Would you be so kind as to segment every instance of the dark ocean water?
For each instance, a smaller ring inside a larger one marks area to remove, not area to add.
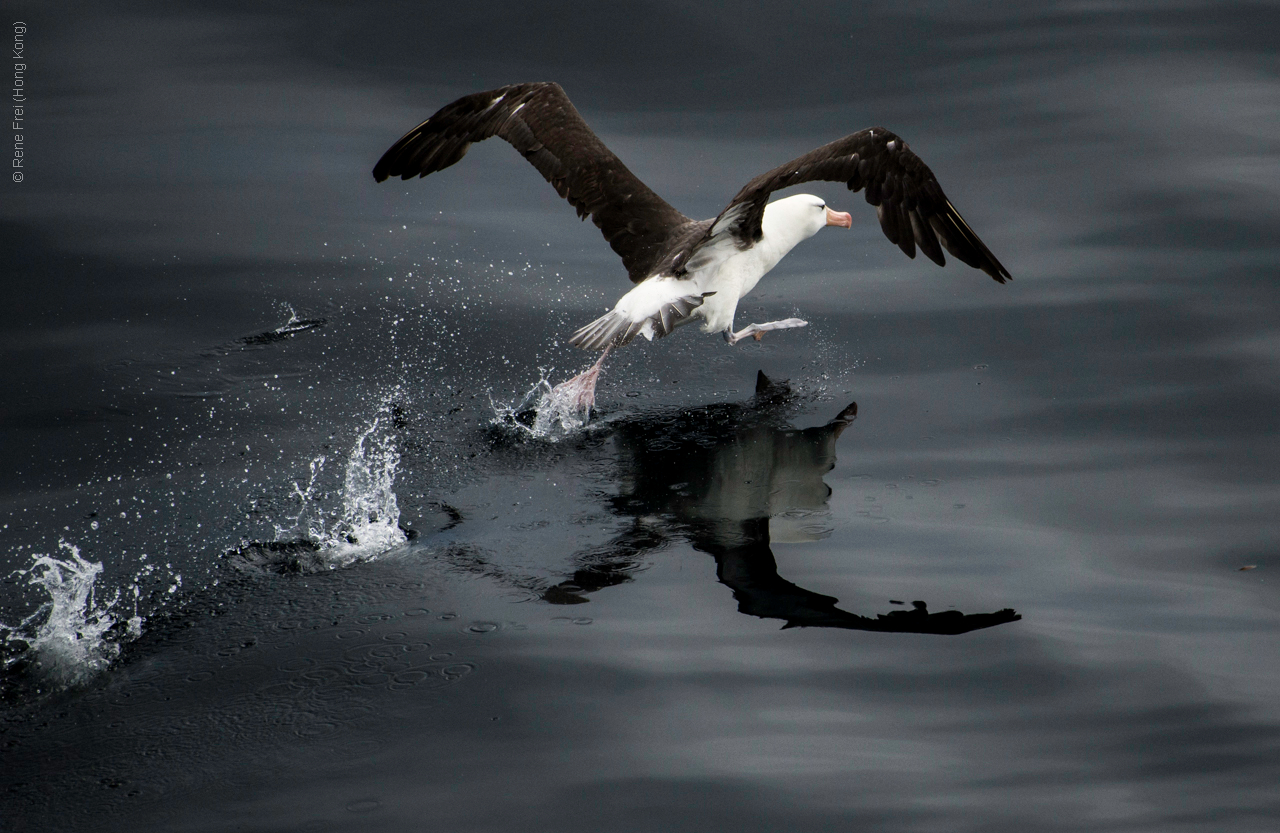
[[[1278,426],[1280,410],[1280,105],[1274,4],[1040,3],[1007,13],[982,4],[588,8],[489,3],[262,9],[246,4],[132,5],[127,12],[54,4],[17,10],[25,59],[24,166],[0,203],[6,306],[0,313],[0,830],[922,830],[1273,831],[1280,822],[1280,652]],[[752,175],[857,128],[883,124],[906,138],[1015,280],[1003,286],[964,266],[907,259],[884,239],[864,198],[832,183],[806,186],[855,219],[800,246],[741,305],[738,323],[802,315],[811,326],[732,346],[689,328],[611,358],[592,425],[545,439],[494,420],[544,379],[560,381],[591,363],[565,340],[628,288],[619,260],[511,148],[495,140],[429,180],[374,184],[371,165],[409,127],[459,95],[522,80],[558,80],[605,141],[654,189],[691,217],[713,216]]]

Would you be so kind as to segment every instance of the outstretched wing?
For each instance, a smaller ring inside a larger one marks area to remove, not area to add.
[[[512,85],[463,97],[443,108],[409,132],[386,151],[372,171],[379,183],[392,175],[407,179],[439,171],[461,160],[471,143],[498,136],[513,145],[583,217],[590,216],[626,267],[633,283],[647,278],[661,253],[668,247],[673,231],[692,222],[642,183],[590,129],[558,84],[543,82]]]
[[[854,133],[812,151],[751,180],[725,208],[705,235],[681,259],[687,263],[698,249],[730,234],[739,248],[747,248],[761,238],[761,218],[770,194],[777,190],[815,180],[844,181],[853,192],[865,189],[867,202],[876,207],[883,232],[910,257],[914,259],[917,247],[939,266],[946,265],[942,247],[965,264],[983,271],[1002,284],[1012,276],[986,247],[947,198],[930,169],[896,134],[877,126]]]

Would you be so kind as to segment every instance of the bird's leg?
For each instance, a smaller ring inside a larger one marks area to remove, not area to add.
[[[768,322],[760,324],[752,324],[735,333],[730,328],[724,331],[725,340],[732,345],[749,336],[754,337],[758,342],[762,337],[763,333],[772,330],[795,328],[807,326],[808,322],[798,318],[789,318],[783,320]]]
[[[582,415],[584,423],[591,409],[594,405],[595,389],[605,359],[612,349],[612,345],[607,345],[596,363],[586,371],[554,387],[551,392],[551,399],[558,405],[565,406]]]

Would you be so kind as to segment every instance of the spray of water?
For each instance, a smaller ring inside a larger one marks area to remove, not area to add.
[[[403,544],[407,538],[399,526],[399,508],[393,487],[400,459],[392,433],[382,425],[386,416],[381,414],[360,435],[347,459],[342,494],[342,518],[321,546],[336,560],[346,563],[371,557]]]
[[[319,455],[311,460],[309,466],[309,477],[305,489],[294,481],[293,489],[299,508],[298,512],[287,525],[276,524],[276,540],[281,541],[299,539],[317,543],[325,538],[326,518],[320,498],[320,481],[327,459],[327,455]]]
[[[133,638],[140,634],[142,621],[137,612],[122,623],[126,626],[123,631],[115,626],[121,621],[115,609],[120,595],[118,590],[110,600],[100,603],[95,599],[94,586],[103,569],[102,563],[84,560],[76,546],[60,540],[59,546],[68,556],[61,559],[52,555],[36,555],[30,568],[17,572],[27,576],[31,585],[43,588],[50,598],[17,627],[1,626],[6,632],[6,643],[25,645],[26,651],[16,652],[7,665],[25,657],[32,658],[45,676],[61,687],[81,684],[108,666],[120,651],[119,640]]]
[[[316,546],[319,554],[328,566],[337,567],[372,558],[405,543],[406,535],[399,525],[400,514],[394,484],[400,460],[388,414],[383,410],[360,433],[347,457],[340,494],[341,508],[326,511],[323,491],[320,487],[327,458],[321,455],[311,461],[309,479],[305,488],[295,481],[294,491],[300,509],[289,527],[277,527],[277,539],[282,541],[302,539]]]
[[[496,403],[490,395],[490,403],[495,415],[492,424],[506,426],[522,432],[533,438],[557,440],[583,428],[590,419],[595,397],[595,388],[605,359],[609,352],[607,348],[599,359],[583,373],[553,387],[546,378],[546,371],[540,370],[539,381],[514,403]]]
[[[82,684],[107,667],[120,653],[122,644],[142,634],[143,619],[138,610],[144,580],[159,568],[153,563],[144,563],[129,589],[134,607],[130,616],[119,589],[106,601],[95,598],[95,584],[103,572],[103,564],[83,559],[77,546],[60,540],[64,556],[37,554],[30,566],[12,574],[27,577],[30,586],[42,589],[49,598],[17,626],[0,623],[0,671],[21,664],[33,664],[43,677],[62,687]],[[296,541],[300,538],[313,545],[324,566],[335,567],[369,559],[405,543],[407,534],[399,527],[399,508],[393,487],[400,459],[386,408],[361,430],[346,460],[340,494],[340,508],[326,512],[321,483],[326,461],[324,455],[312,460],[307,485],[293,484],[300,508],[288,529],[277,527],[277,538]],[[174,594],[181,586],[182,576],[174,572],[168,594]]]

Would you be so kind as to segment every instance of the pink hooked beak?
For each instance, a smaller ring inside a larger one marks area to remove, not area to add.
[[[851,228],[852,222],[852,218],[850,213],[842,212],[837,212],[827,207],[826,212],[827,226],[836,226],[846,228]]]

